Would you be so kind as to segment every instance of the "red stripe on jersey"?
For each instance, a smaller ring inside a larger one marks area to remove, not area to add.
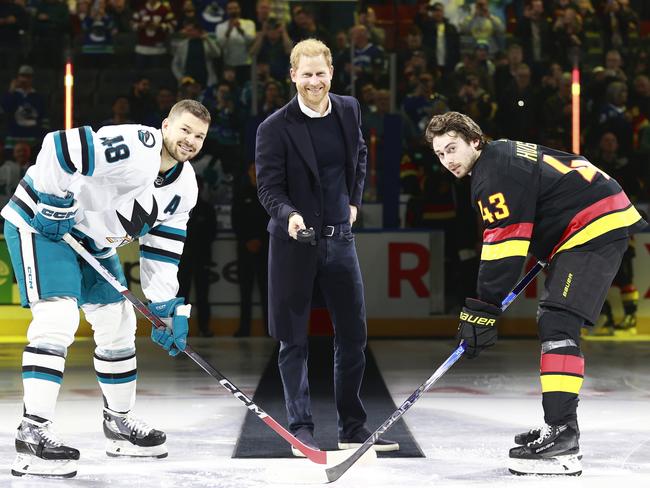
[[[558,248],[573,234],[583,229],[588,224],[604,214],[625,209],[632,204],[625,193],[622,191],[616,194],[606,197],[598,201],[577,213],[569,223],[559,241],[550,255],[554,255]]]
[[[512,224],[502,228],[486,229],[483,234],[483,243],[494,243],[513,238],[518,238],[531,239],[533,228],[533,223],[520,223],[518,224]]]
[[[541,356],[540,369],[540,373],[566,373],[584,376],[584,358],[572,355],[552,354],[544,354]]]

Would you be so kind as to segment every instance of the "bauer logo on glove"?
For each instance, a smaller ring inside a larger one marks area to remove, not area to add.
[[[459,316],[459,325],[457,338],[465,342],[465,355],[470,358],[474,358],[483,350],[492,346],[496,343],[498,335],[496,325],[496,321],[501,313],[501,309],[495,305],[475,299],[467,298]]]
[[[464,308],[460,313],[460,320],[464,322],[470,323],[475,325],[486,326],[493,326],[497,323],[495,318],[490,318],[482,316],[473,315],[467,312]]]

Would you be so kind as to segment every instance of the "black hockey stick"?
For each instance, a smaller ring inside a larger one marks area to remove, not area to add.
[[[183,352],[197,364],[207,373],[218,381],[228,391],[274,431],[307,457],[311,461],[318,464],[328,464],[339,463],[349,455],[354,450],[338,451],[324,451],[310,448],[304,444],[258,406],[222,374],[205,360],[188,345]],[[127,288],[120,283],[112,274],[73,237],[69,234],[64,234],[63,239],[111,285],[122,295],[157,328],[166,328],[165,323],[148,309],[149,308]]]
[[[336,481],[362,457],[366,451],[368,451],[384,432],[388,430],[393,424],[403,416],[406,412],[420,397],[425,392],[457,362],[465,351],[466,345],[463,341],[452,353],[446,361],[423,383],[400,406],[354,453],[338,465],[326,469],[326,475],[329,482]],[[512,302],[547,264],[539,260],[532,269],[519,281],[508,295],[502,302],[501,307],[502,311],[506,309]]]

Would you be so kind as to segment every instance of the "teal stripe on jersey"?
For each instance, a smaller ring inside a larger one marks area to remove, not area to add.
[[[75,171],[74,167],[71,168],[65,156],[61,136],[61,131],[59,131],[54,133],[55,151],[56,151],[57,159],[61,167],[65,172],[72,175]]]
[[[98,382],[106,384],[121,384],[131,382],[136,380],[137,378],[137,374],[135,374],[130,376],[122,378],[109,378],[97,376],[97,378]]]
[[[179,164],[175,164],[171,169],[172,170],[168,171],[165,175],[165,178],[166,180],[171,178],[176,172],[179,168],[180,165]]]
[[[156,254],[144,251],[140,251],[140,256],[146,259],[168,263],[170,263],[179,266],[180,260],[169,257]]]
[[[57,376],[45,373],[34,371],[27,371],[22,373],[23,379],[39,379],[54,382],[58,384],[62,384],[62,378]]]
[[[83,129],[85,133],[88,147],[88,157],[89,167],[88,171],[87,176],[92,176],[94,172],[95,166],[95,160],[94,145],[91,128],[88,126],[84,126]]]
[[[186,237],[187,233],[186,230],[170,227],[164,225],[160,225],[153,228],[156,230],[185,237]]]
[[[33,180],[29,175],[25,174],[23,178],[27,183],[30,187],[36,191],[35,189]]]

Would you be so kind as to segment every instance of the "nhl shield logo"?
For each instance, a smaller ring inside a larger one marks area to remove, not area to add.
[[[145,147],[150,148],[154,147],[155,143],[155,138],[153,134],[149,131],[140,129],[139,131],[138,129],[138,137],[140,141]]]

